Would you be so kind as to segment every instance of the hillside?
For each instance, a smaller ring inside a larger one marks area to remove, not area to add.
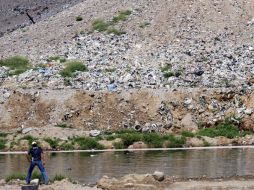
[[[17,55],[26,56],[31,64],[26,71],[18,75],[10,75],[10,68],[3,65],[0,69],[1,100],[0,109],[0,128],[6,130],[15,129],[19,127],[51,127],[65,122],[77,128],[86,130],[97,129],[114,129],[126,126],[130,128],[137,125],[148,126],[155,124],[170,132],[183,128],[196,131],[200,126],[205,127],[213,126],[223,121],[228,117],[241,118],[242,124],[238,126],[242,129],[254,130],[254,98],[253,94],[254,74],[254,1],[234,0],[230,1],[216,0],[138,0],[114,0],[110,1],[88,0],[66,8],[62,11],[34,24],[4,35],[0,40],[0,56],[2,60]],[[70,74],[61,72],[71,60],[79,61],[84,65],[81,70]]]

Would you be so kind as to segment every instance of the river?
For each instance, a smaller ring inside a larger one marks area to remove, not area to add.
[[[128,151],[118,152],[85,152],[53,153],[47,153],[47,160],[46,169],[49,175],[62,174],[82,183],[94,183],[104,175],[111,177],[119,177],[126,174],[135,173],[141,174],[152,173],[156,170],[163,171],[167,175],[183,177],[198,177],[202,176],[213,177],[223,177],[237,175],[252,175],[254,172],[254,166],[253,162],[254,158],[254,149],[250,148],[233,148],[231,149],[218,149],[196,150],[176,150],[154,151],[136,151],[132,152]],[[14,172],[18,172],[25,173],[28,167],[28,164],[24,154],[0,154],[0,178],[4,178],[5,176]]]

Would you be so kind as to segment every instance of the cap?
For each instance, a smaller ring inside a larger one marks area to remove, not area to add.
[[[34,140],[32,143],[32,145],[36,145],[37,144]]]

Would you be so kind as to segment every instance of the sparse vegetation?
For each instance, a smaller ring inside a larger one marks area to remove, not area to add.
[[[88,70],[86,65],[85,65],[81,62],[75,61],[71,61],[73,62],[68,62],[67,61],[66,66],[60,73],[60,75],[64,77],[73,77],[74,73],[77,71],[86,71]]]
[[[202,136],[207,136],[213,138],[219,136],[223,136],[231,139],[238,136],[244,136],[247,134],[251,134],[251,132],[247,131],[240,131],[240,129],[235,125],[233,121],[232,121],[228,118],[226,118],[225,121],[212,128],[206,128],[200,129],[197,135]],[[235,119],[239,123],[242,121]]]
[[[32,142],[37,140],[38,139],[30,135],[27,135],[23,137],[18,140],[28,140],[30,146],[32,143]]]
[[[74,148],[73,144],[69,143],[64,143],[58,147],[62,150],[74,150]]]
[[[92,24],[93,29],[95,32],[95,30],[100,32],[104,32],[105,31],[110,34],[121,35],[125,33],[126,32],[120,31],[113,26],[115,25],[121,21],[123,21],[127,20],[128,16],[132,13],[130,10],[126,10],[124,11],[120,11],[118,15],[114,17],[113,18],[110,22],[106,22],[102,20],[95,20]]]
[[[113,145],[115,149],[124,149],[124,144],[121,142],[114,142]]]
[[[99,144],[96,140],[90,137],[76,137],[72,139],[73,142],[78,144],[80,148],[80,149],[85,150],[93,149],[97,149],[99,150],[104,149],[103,145]]]
[[[48,58],[48,61],[60,61],[58,62],[62,63],[66,62],[66,59],[64,57],[60,56],[52,56]]]
[[[12,180],[17,180],[17,179],[21,180],[25,180],[26,176],[26,174],[18,173],[13,173],[5,177],[5,181],[8,183],[9,182]],[[34,171],[32,174],[31,179],[41,179],[41,175],[38,171]]]
[[[107,29],[107,33],[111,34],[112,33],[116,35],[120,35],[125,34],[125,32],[120,31],[113,27],[111,27]]]
[[[195,137],[195,134],[191,132],[187,131],[182,131],[181,135],[184,137]]]
[[[61,174],[57,174],[52,178],[50,180],[51,182],[60,181],[67,178],[67,177]]]
[[[171,71],[172,67],[173,66],[166,64],[168,65],[166,65],[162,67],[161,68],[161,72],[162,72],[164,77],[167,78],[171,78],[169,77],[175,76],[175,73]]]
[[[9,134],[3,132],[0,132],[0,137],[5,137]]]
[[[6,140],[1,138],[0,139],[0,150],[6,149],[5,148]]]
[[[7,183],[13,180],[25,180],[26,178],[26,174],[20,173],[13,173],[5,177],[5,180]],[[60,181],[67,178],[67,177],[61,174],[57,174],[49,180],[52,182],[56,181]],[[39,171],[35,170],[32,174],[31,179],[41,179],[42,176],[41,175]],[[68,180],[72,181],[72,180],[68,178]]]
[[[78,22],[83,20],[82,16],[77,16],[76,18],[76,22],[77,20]]]
[[[59,144],[59,139],[58,139],[44,138],[44,142],[45,141],[48,143],[50,144],[48,145],[52,146],[50,147],[54,149],[58,148]]]
[[[107,30],[109,26],[109,24],[102,20],[96,20],[92,23],[93,29],[94,30],[96,30],[100,32],[107,31]]]
[[[0,60],[0,67],[3,66],[5,66],[9,68],[10,69],[9,74],[10,76],[15,75],[17,75],[23,73],[31,68],[31,64],[30,66],[29,61],[26,57],[19,56],[16,56],[12,57],[5,59]]]
[[[61,123],[59,124],[58,124],[54,127],[67,128],[74,128],[72,126],[65,123]]]
[[[140,29],[141,28],[144,28],[150,25],[150,23],[145,21],[145,22],[139,24]]]
[[[114,24],[118,23],[118,22],[127,20],[128,16],[131,15],[132,11],[128,10],[124,10],[126,11],[120,11],[118,15],[114,17],[113,16],[112,23]]]

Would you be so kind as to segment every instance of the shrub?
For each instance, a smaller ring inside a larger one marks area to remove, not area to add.
[[[181,135],[185,137],[194,137],[196,135],[191,132],[187,131],[186,131],[182,131]]]
[[[123,142],[114,142],[113,145],[115,149],[124,149],[124,145]]]
[[[33,141],[36,141],[38,139],[30,135],[27,135],[23,137],[19,140],[28,140],[29,144],[31,145]]]
[[[8,67],[11,71],[10,70],[9,75],[17,75],[22,73],[26,71],[31,68],[31,64],[30,66],[29,61],[26,57],[18,56],[13,56],[15,57],[11,57],[6,59],[0,60],[0,67],[3,66],[4,66]]]
[[[111,141],[115,139],[116,139],[117,136],[115,135],[109,135],[105,137],[106,140]]]
[[[224,123],[212,128],[207,128],[201,129],[198,133],[198,135],[203,136],[207,136],[213,138],[219,136],[223,136],[229,138],[233,138],[239,136],[241,136],[241,134],[238,128],[235,126],[231,124],[228,124]]]
[[[60,56],[52,56],[48,58],[48,61],[60,61],[58,62],[62,63],[66,62],[66,59],[64,57]]]
[[[172,135],[166,135],[162,137],[164,138],[163,139],[168,141],[170,142],[168,146],[168,148],[176,148],[183,147],[184,143],[185,145],[186,139],[185,137],[176,137]]]
[[[151,133],[147,134],[144,134],[143,137],[143,141],[150,147],[157,148],[161,148],[163,145],[163,140],[161,136],[159,134],[155,133]]]
[[[26,176],[25,174],[17,173],[13,173],[5,177],[5,181],[8,182],[12,180],[16,180],[17,179],[21,180],[25,180]]]
[[[115,28],[112,27],[108,29],[107,32],[107,33],[111,34],[112,33],[119,36],[120,35],[125,34],[125,32],[120,31]]]
[[[92,24],[93,30],[98,30],[96,31],[102,32],[107,30],[109,26],[110,25],[102,20],[95,20]]]
[[[128,10],[124,10],[126,11],[120,11],[118,15],[118,16],[113,17],[112,22],[114,24],[118,23],[119,21],[123,21],[127,20],[128,16],[131,15],[132,11]]]
[[[26,174],[18,173],[13,173],[5,177],[5,180],[7,183],[12,180],[17,180],[17,179],[21,180],[25,180],[26,176]],[[38,171],[34,171],[32,174],[31,179],[41,179],[41,175]]]
[[[60,123],[62,124],[58,124],[54,127],[67,128],[74,128],[70,125],[68,125],[64,123]]]
[[[6,141],[5,139],[1,139],[0,137],[0,150],[1,150],[5,149],[6,145],[5,147]]]
[[[60,149],[63,150],[74,150],[74,146],[72,144],[68,143],[62,143],[64,144],[60,145]]]
[[[60,181],[67,178],[63,175],[61,174],[57,174],[52,178],[49,180],[52,182],[56,181]]]
[[[59,146],[58,142],[59,144],[59,139],[43,138],[45,139],[43,140],[50,144],[51,148],[55,149]]]
[[[82,150],[95,149],[100,149],[98,150],[104,149],[103,145],[99,144],[96,140],[90,137],[75,137],[77,138],[73,138],[73,142],[77,143],[80,147]]]
[[[135,142],[143,140],[142,139],[142,134],[136,133],[126,133],[122,134],[119,134],[119,136],[122,140],[124,147],[127,147],[131,145]]]
[[[0,132],[0,137],[5,137],[9,134],[6,133]]]
[[[76,21],[82,21],[84,19],[80,16],[77,16],[76,19]]]
[[[169,78],[175,75],[174,74],[174,73],[170,71],[166,72],[164,72],[163,75],[165,78]]]
[[[150,25],[150,23],[148,22],[142,22],[144,23],[140,23],[139,27],[142,28],[144,28]]]
[[[75,61],[70,62],[66,63],[66,67],[60,72],[60,75],[64,77],[73,77],[73,73],[75,73],[77,71],[87,71],[87,66],[85,65],[81,62]]]

